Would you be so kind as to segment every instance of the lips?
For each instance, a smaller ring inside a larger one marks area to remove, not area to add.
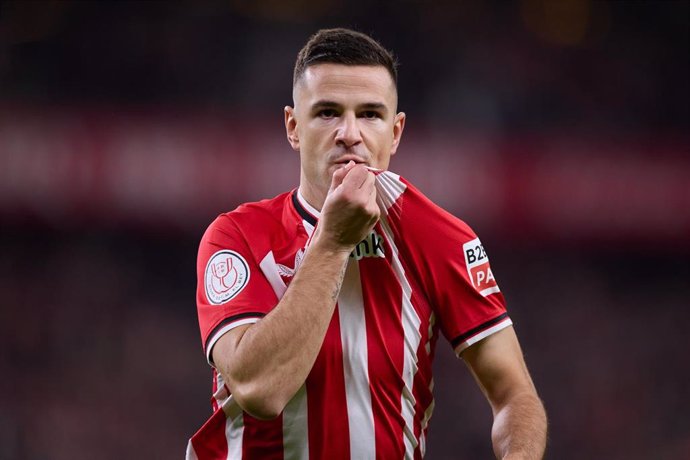
[[[353,156],[346,156],[338,158],[335,162],[334,160],[334,164],[342,165],[346,165],[349,161],[353,161],[357,164],[367,164],[369,163],[365,160],[359,157]]]

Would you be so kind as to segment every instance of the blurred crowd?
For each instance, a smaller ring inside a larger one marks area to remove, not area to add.
[[[408,113],[408,162],[401,158],[405,176],[477,228],[487,248],[531,370],[550,417],[551,431],[547,459],[690,459],[687,333],[690,263],[689,202],[688,146],[690,2],[624,2],[527,0],[504,2],[294,0],[230,1],[214,2],[0,2],[0,265],[0,459],[64,459],[181,458],[188,438],[210,414],[211,373],[202,353],[194,303],[196,250],[199,238],[215,214],[235,208],[241,199],[259,199],[298,180],[296,158],[286,164],[278,155],[292,155],[282,137],[282,106],[291,103],[292,65],[299,47],[319,27],[350,26],[371,34],[397,53],[400,63],[400,107]],[[429,459],[490,458],[490,409],[447,343],[438,341],[435,380],[437,405],[429,433]],[[38,175],[22,176],[26,157],[30,167],[51,164],[31,149],[38,135],[45,155],[63,155],[68,148],[78,149],[77,161],[102,157],[105,140],[125,147],[109,150],[111,156],[124,155],[144,172],[122,185],[131,200],[119,208],[95,193],[92,197],[63,192],[78,179],[59,169],[44,172],[68,175],[53,188],[45,188]],[[225,155],[214,179],[225,187],[212,206],[194,201],[173,167],[161,183],[171,186],[152,200],[139,195],[154,174],[147,142],[135,143],[148,127],[169,126],[152,137],[166,137],[190,120],[200,142],[190,147],[184,134],[156,152],[163,161],[181,153],[203,156],[205,148],[216,149],[206,162]],[[584,192],[570,196],[561,178],[596,177],[594,203],[609,203],[593,215],[587,206],[571,211]],[[474,189],[462,184],[474,180],[489,203],[493,181],[500,181],[508,197],[492,208],[475,201]],[[657,224],[633,223],[645,231],[632,232],[617,210],[648,218]],[[523,210],[532,197],[554,196],[554,208]],[[220,130],[250,138],[224,149]],[[176,214],[176,221],[160,220],[159,205]],[[436,172],[444,168],[462,178],[456,183]],[[58,122],[77,118],[80,122],[65,128]],[[270,186],[262,178],[261,167],[273,179]],[[499,176],[491,174],[493,164],[503,165]],[[545,222],[551,227],[521,232]],[[467,174],[481,164],[481,176]],[[617,239],[615,224],[627,231]],[[233,182],[239,170],[246,180]]]
[[[584,0],[494,2],[479,0],[426,2],[415,0],[401,2],[328,0],[254,1],[233,0],[209,2],[35,2],[5,1],[0,8],[0,95],[1,99],[60,104],[99,103],[122,105],[159,104],[177,112],[188,106],[230,111],[243,116],[276,112],[290,101],[291,72],[297,49],[317,27],[348,25],[372,34],[397,54],[400,62],[401,107],[415,119],[446,128],[469,127],[494,134],[579,128],[587,131],[685,129],[688,119],[687,2],[603,2]]]

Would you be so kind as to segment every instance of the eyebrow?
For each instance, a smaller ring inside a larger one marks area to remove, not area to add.
[[[360,107],[367,110],[376,110],[384,112],[387,112],[387,108],[385,104],[381,103],[366,103],[361,106]]]
[[[376,110],[386,113],[388,110],[384,103],[376,102],[369,102],[357,106],[357,110]],[[311,106],[312,111],[321,109],[326,108],[341,108],[343,105],[334,101],[326,100],[319,100]]]
[[[333,101],[325,100],[319,100],[313,104],[311,105],[312,110],[316,109],[325,108],[337,108],[341,105]]]

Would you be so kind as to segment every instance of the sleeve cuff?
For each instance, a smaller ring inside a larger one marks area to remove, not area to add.
[[[208,363],[213,367],[215,366],[212,360],[212,351],[215,344],[222,336],[236,327],[248,324],[253,324],[259,321],[265,314],[256,312],[254,313],[247,313],[230,317],[224,320],[216,326],[207,339],[205,350]]]
[[[476,327],[466,333],[459,336],[452,341],[452,344],[458,357],[460,357],[461,353],[470,346],[495,333],[513,324],[507,313],[505,313]]]

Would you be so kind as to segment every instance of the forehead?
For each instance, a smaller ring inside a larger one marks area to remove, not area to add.
[[[353,66],[338,64],[324,63],[308,67],[294,88],[295,101],[299,98],[315,99],[332,98],[353,100],[366,99],[377,99],[381,102],[395,103],[397,96],[396,88],[392,78],[386,68],[382,66]]]

